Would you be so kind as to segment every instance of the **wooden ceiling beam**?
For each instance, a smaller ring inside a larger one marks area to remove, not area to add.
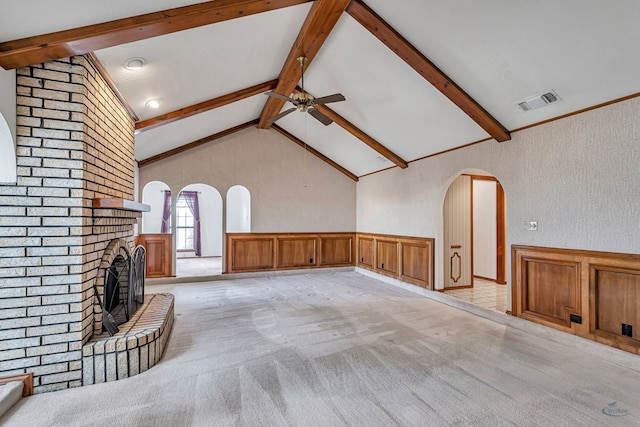
[[[328,164],[336,169],[357,183],[359,181],[358,177],[340,165],[316,150],[312,147],[306,144],[306,143],[274,123],[271,128],[278,132],[309,152]]]
[[[374,150],[397,166],[403,169],[408,168],[408,163],[399,156],[380,143],[343,117],[325,105],[316,105],[315,108],[330,119]]]
[[[10,41],[0,43],[0,66],[8,70],[90,52],[97,50],[215,23],[308,2],[313,0],[216,0],[116,20],[98,24]]]
[[[307,57],[307,68],[312,61],[349,4],[351,0],[316,0],[307,16],[285,62],[278,78],[278,85],[275,92],[288,97],[293,91],[301,77],[301,68],[297,61],[298,57],[303,56]],[[280,112],[286,101],[272,97],[268,97],[260,117],[259,129],[268,129],[272,124],[266,121]]]
[[[456,105],[489,134],[499,142],[507,141],[511,139],[509,131],[503,126],[470,96],[434,64],[405,39],[361,0],[352,0],[347,8],[346,12],[369,31],[417,72]]]
[[[140,132],[156,128],[160,126],[190,117],[197,114],[201,113],[256,95],[260,94],[266,91],[273,90],[277,84],[278,80],[272,80],[238,91],[196,104],[142,121],[138,121],[135,125],[135,129]]]
[[[232,134],[244,129],[258,125],[258,119],[254,119],[254,120],[244,123],[209,136],[200,139],[184,145],[137,162],[140,168],[175,155],[216,140]]]

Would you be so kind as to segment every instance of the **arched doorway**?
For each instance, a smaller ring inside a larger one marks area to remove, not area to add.
[[[183,188],[178,194],[175,201],[175,224],[173,228],[175,236],[176,264],[176,277],[194,277],[218,275],[222,274],[222,253],[223,243],[222,219],[223,207],[222,198],[218,190],[211,186],[204,184],[192,184]]]
[[[481,307],[505,313],[507,309],[506,268],[506,198],[500,182],[492,175],[484,171],[475,171],[471,173],[460,173],[448,186],[442,207],[443,217],[443,244],[442,248],[443,272],[443,290],[449,295],[472,303]]]

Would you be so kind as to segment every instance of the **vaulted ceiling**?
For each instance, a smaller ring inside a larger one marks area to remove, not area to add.
[[[599,0],[531,1],[517,0],[406,0],[399,2],[380,0],[220,0],[205,2],[182,0],[123,0],[97,1],[75,0],[23,0],[0,6],[0,65],[7,69],[92,51],[136,117],[136,158],[143,164],[250,126],[276,130],[354,179],[390,167],[406,167],[414,160],[486,139],[509,142],[511,131],[640,92],[640,2],[633,0],[606,2]],[[309,60],[304,78],[305,90],[316,97],[341,92],[347,99],[317,109],[335,122],[326,127],[308,114],[294,112],[272,124],[265,120],[292,106],[288,102],[263,95],[270,90],[289,96],[300,84],[300,68],[295,59],[303,54]],[[554,89],[562,101],[526,113],[518,107],[518,102]],[[144,68],[130,71],[123,66],[129,58],[145,58]],[[150,98],[160,101],[156,110],[145,105]]]

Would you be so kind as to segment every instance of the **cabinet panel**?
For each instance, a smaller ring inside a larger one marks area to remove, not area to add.
[[[417,281],[419,285],[426,287],[429,285],[430,270],[429,259],[429,255],[430,251],[428,246],[417,244],[401,243],[402,264],[401,275],[405,280]]]
[[[358,264],[366,268],[374,269],[374,239],[365,237],[358,237]]]
[[[146,254],[146,277],[150,278],[171,277],[172,273],[172,262],[173,258],[172,243],[172,234],[140,234],[135,239],[135,244],[145,246]]]
[[[233,271],[250,270],[257,270],[272,269],[274,264],[274,239],[270,238],[254,238],[250,240],[236,240],[232,242],[231,254],[232,253],[231,261]]]
[[[292,238],[290,239],[278,239],[277,268],[297,267],[306,267],[316,265],[316,238]]]
[[[622,324],[629,325],[631,329],[623,339],[631,339],[636,341],[636,345],[640,345],[640,270],[620,270],[601,267],[595,267],[595,308],[596,332],[603,332],[618,337],[622,337]]]
[[[376,269],[379,271],[387,274],[392,273],[398,274],[398,242],[392,241],[377,240],[376,245]]]
[[[347,237],[321,237],[320,240],[321,251],[320,264],[324,266],[333,265],[351,265],[353,262],[353,236]]]
[[[580,286],[579,267],[578,263],[562,262],[547,260],[530,259],[526,261],[526,288],[524,292],[525,301],[524,310],[530,314],[538,316],[567,327],[572,326],[568,315],[573,314],[581,315],[580,304]]]

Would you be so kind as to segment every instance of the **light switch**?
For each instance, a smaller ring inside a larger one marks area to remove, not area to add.
[[[536,221],[528,221],[530,222],[525,222],[525,230],[530,231],[537,231],[538,225]]]

